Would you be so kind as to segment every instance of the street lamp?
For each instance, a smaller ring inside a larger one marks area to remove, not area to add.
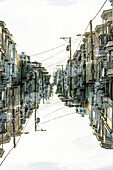
[[[69,93],[72,98],[71,92],[72,88],[72,68],[71,55],[71,37],[61,37],[60,39],[66,40],[67,38],[69,41],[69,48],[68,47],[67,50],[69,49],[70,52],[70,60],[69,58],[70,62],[70,66],[69,69],[70,67],[69,72]]]
[[[62,80],[63,84],[62,93],[64,96],[64,79],[63,68],[63,64],[61,65],[55,65],[58,66],[62,66],[62,79],[63,81]]]

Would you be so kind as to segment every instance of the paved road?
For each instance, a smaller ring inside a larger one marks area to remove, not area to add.
[[[41,103],[41,104],[36,115],[40,117],[41,121],[37,130],[39,129],[47,130],[45,131],[40,131],[34,132],[34,113],[31,117],[28,123],[25,131],[30,133],[28,134],[23,134],[22,137],[17,146],[16,149],[13,149],[0,168],[3,170],[9,169],[7,170],[67,170],[90,169],[88,170],[97,169],[113,169],[113,160],[112,156],[113,154],[113,150],[108,150],[102,149],[99,145],[99,143],[96,138],[92,133],[92,129],[89,125],[89,121],[88,116],[82,117],[78,114],[75,113],[75,109],[67,107],[60,101],[56,94],[53,94],[50,100],[46,101],[45,100],[45,104]]]

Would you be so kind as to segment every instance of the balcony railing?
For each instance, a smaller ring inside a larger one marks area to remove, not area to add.
[[[107,48],[113,46],[113,41],[108,41],[106,45]]]
[[[4,72],[5,71],[4,66],[4,62],[2,61],[0,61],[0,72]]]
[[[82,79],[82,84],[84,85],[86,82],[86,74],[83,74]]]
[[[5,101],[4,100],[0,100],[0,109],[4,108],[5,106]]]
[[[105,56],[106,54],[106,50],[102,49],[100,49],[99,52],[99,56]]]
[[[107,62],[107,76],[113,76],[113,62],[112,64],[109,60],[109,62]]]
[[[102,101],[108,104],[107,107],[109,104],[112,108],[113,102],[109,97],[103,97],[102,99],[104,100]]]

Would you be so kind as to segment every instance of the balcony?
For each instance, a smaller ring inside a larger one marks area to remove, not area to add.
[[[0,100],[0,109],[4,107],[5,107],[5,101],[4,100]]]
[[[107,77],[113,77],[113,68],[108,68],[107,73]]]
[[[107,69],[106,67],[107,72],[106,73],[107,77],[112,77],[113,75],[113,51],[109,51],[107,54]]]
[[[107,118],[106,116],[107,120],[106,118],[107,122],[106,120],[106,126],[109,132],[113,131],[113,126],[112,122],[113,116],[112,117],[113,108],[112,110],[113,106],[113,101],[108,97],[103,97],[102,101],[103,99],[103,108],[105,108],[107,112]],[[104,115],[105,115],[105,114],[104,113]]]
[[[99,80],[100,83],[104,82],[106,79],[106,74],[107,76],[106,72],[106,68],[102,68],[101,71],[100,75]]]
[[[86,72],[86,83],[93,83],[94,80],[95,82],[96,76],[96,64],[94,60],[94,70],[92,67],[92,63],[93,65],[92,61],[91,61],[87,63]],[[93,81],[93,76],[92,76],[94,73],[94,79]]]
[[[113,41],[108,41],[106,45],[106,48],[110,49],[108,48],[113,47]]]
[[[78,68],[78,64],[75,64],[75,68]]]
[[[7,119],[7,114],[1,114],[0,117],[0,134],[6,133],[7,131],[6,125]]]
[[[4,72],[4,62],[2,61],[0,61],[0,72]]]
[[[103,56],[101,57],[106,56],[106,50],[104,49],[99,49],[99,54],[98,52],[99,57]]]
[[[103,97],[102,100],[103,98],[103,103],[107,103],[108,104],[107,107],[110,106],[112,107],[113,103],[113,101],[108,97]]]
[[[74,86],[75,89],[78,89],[80,86],[80,81],[78,81]]]
[[[113,25],[111,23],[110,29],[110,33],[112,36],[113,32]]]
[[[107,72],[106,73],[107,77],[113,77],[113,62],[112,57],[111,60],[110,58],[108,62],[107,60]]]
[[[107,149],[111,149],[112,147],[112,142],[111,137],[109,137],[105,136],[104,142],[103,140],[100,144],[100,146]]]
[[[5,100],[0,100],[0,111],[2,112],[7,111],[7,108],[5,104]]]
[[[82,73],[80,68],[78,69],[77,70],[77,74],[80,78],[82,75]]]
[[[86,87],[84,85],[80,85],[79,89],[81,90],[85,90]]]
[[[82,77],[81,83],[83,84],[81,85],[85,85],[86,83],[86,74],[84,73]]]

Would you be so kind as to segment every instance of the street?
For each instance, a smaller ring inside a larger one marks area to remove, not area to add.
[[[12,150],[5,160],[1,166],[1,169],[4,170],[8,169],[9,170],[67,170],[90,169],[88,170],[95,169],[113,169],[113,162],[112,160],[113,150],[107,150],[100,147],[99,143],[96,138],[92,133],[92,129],[89,125],[89,119],[87,115],[83,117],[79,114],[75,114],[75,107],[71,108],[64,106],[64,103],[60,101],[55,92],[52,97],[47,101],[42,102],[39,107],[37,111],[37,117],[40,117],[40,122],[37,127],[37,131],[35,133],[34,118],[34,112],[32,115],[25,129],[25,133],[22,136],[15,149]],[[2,157],[0,161],[4,160]],[[7,151],[6,151],[4,156],[6,155]]]

